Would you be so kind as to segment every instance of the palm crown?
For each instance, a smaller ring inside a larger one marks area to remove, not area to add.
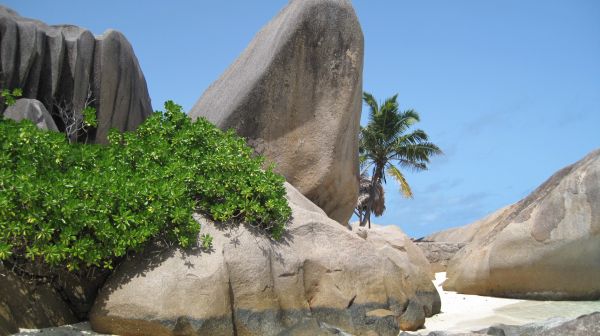
[[[359,142],[359,155],[361,166],[361,174],[363,181],[367,178],[368,169],[371,169],[370,188],[368,188],[368,198],[363,197],[357,208],[363,226],[368,220],[370,226],[370,215],[374,207],[382,210],[374,212],[376,216],[381,215],[384,208],[383,204],[375,204],[376,201],[383,202],[383,189],[380,184],[386,182],[386,175],[390,175],[399,182],[402,194],[409,199],[413,196],[411,188],[399,168],[405,168],[418,171],[428,169],[429,157],[443,153],[436,145],[428,141],[428,135],[422,130],[418,129],[409,131],[412,125],[420,121],[419,113],[411,109],[400,111],[396,95],[386,99],[380,106],[370,93],[364,92],[363,97],[364,102],[369,106],[369,124],[365,127],[361,127]]]

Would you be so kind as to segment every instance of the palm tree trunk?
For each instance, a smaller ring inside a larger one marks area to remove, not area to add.
[[[368,222],[368,228],[371,228],[371,224],[370,217],[373,207],[376,191],[376,186],[380,181],[382,174],[379,169],[375,169],[375,172],[371,180],[371,184],[369,192],[369,197],[366,208],[364,216],[360,222],[360,227],[365,226]]]

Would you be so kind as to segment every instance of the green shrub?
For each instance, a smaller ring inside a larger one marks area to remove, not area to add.
[[[17,99],[18,98],[22,96],[22,89],[20,88],[14,88],[12,91],[8,89],[2,89],[0,92],[0,96],[3,100],[4,98],[4,103],[7,107],[15,104]]]
[[[114,261],[129,251],[141,249],[150,239],[157,238],[177,243],[184,247],[197,244],[199,225],[191,216],[194,211],[201,212],[218,221],[243,221],[267,231],[275,238],[280,238],[291,212],[285,198],[284,179],[269,168],[265,171],[261,157],[255,157],[243,140],[230,131],[224,133],[202,118],[192,122],[182,111],[181,107],[170,101],[165,103],[165,113],[156,112],[133,132],[119,133],[113,130],[109,135],[109,145],[69,144],[63,134],[39,130],[30,121],[16,123],[10,120],[0,120],[0,260],[10,258],[14,261],[38,260],[51,265],[77,269],[82,266],[95,266],[111,268]],[[204,237],[204,245],[209,246],[209,239]]]

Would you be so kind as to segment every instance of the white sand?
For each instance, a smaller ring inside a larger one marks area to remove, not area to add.
[[[46,336],[78,336],[85,335],[96,336],[105,335],[93,332],[88,322],[82,322],[76,324],[50,328],[40,329],[20,329],[20,332],[16,334],[13,334],[13,336],[39,335]]]
[[[440,295],[442,303],[442,312],[426,320],[426,328],[415,333],[419,335],[425,335],[432,331],[438,331],[465,332],[484,329],[494,324],[500,323],[518,325],[543,321],[556,317],[572,319],[584,314],[600,311],[600,301],[540,301],[509,299],[472,295],[465,295],[443,290],[441,285],[446,278],[446,272],[436,273],[436,279],[433,281]]]

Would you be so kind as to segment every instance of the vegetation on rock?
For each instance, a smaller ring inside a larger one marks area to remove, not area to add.
[[[17,98],[22,96],[22,89],[20,88],[14,88],[12,91],[8,89],[4,89],[0,91],[0,97],[3,101],[4,99],[4,104],[7,106],[11,106],[15,104]]]
[[[202,118],[192,122],[182,111],[182,107],[170,101],[165,103],[165,112],[156,112],[133,132],[120,133],[114,130],[110,133],[108,145],[69,144],[63,134],[39,130],[29,121],[17,122],[0,118],[0,260],[7,260],[13,264],[40,262],[53,266],[64,266],[71,270],[91,266],[111,268],[116,259],[130,251],[139,250],[152,239],[160,239],[186,247],[198,245],[199,223],[191,216],[196,210],[218,221],[242,221],[268,231],[274,238],[280,237],[291,212],[285,197],[284,178],[274,173],[270,167],[264,171],[262,158],[255,156],[243,139],[230,132],[222,132]],[[202,238],[204,247],[210,243],[210,238]]]
[[[417,129],[407,133],[412,125],[420,121],[419,113],[411,109],[400,112],[396,94],[387,99],[380,106],[370,93],[364,91],[363,100],[369,107],[369,124],[365,127],[361,127],[359,142],[359,155],[362,171],[361,175],[360,194],[355,211],[360,221],[361,227],[370,223],[370,214],[381,215],[385,209],[382,183],[386,183],[386,175],[390,175],[398,181],[403,195],[408,198],[412,197],[412,191],[404,176],[397,166],[415,170],[426,170],[431,156],[443,153],[436,145],[428,141],[428,136],[423,130]],[[367,171],[372,168],[370,178]]]

